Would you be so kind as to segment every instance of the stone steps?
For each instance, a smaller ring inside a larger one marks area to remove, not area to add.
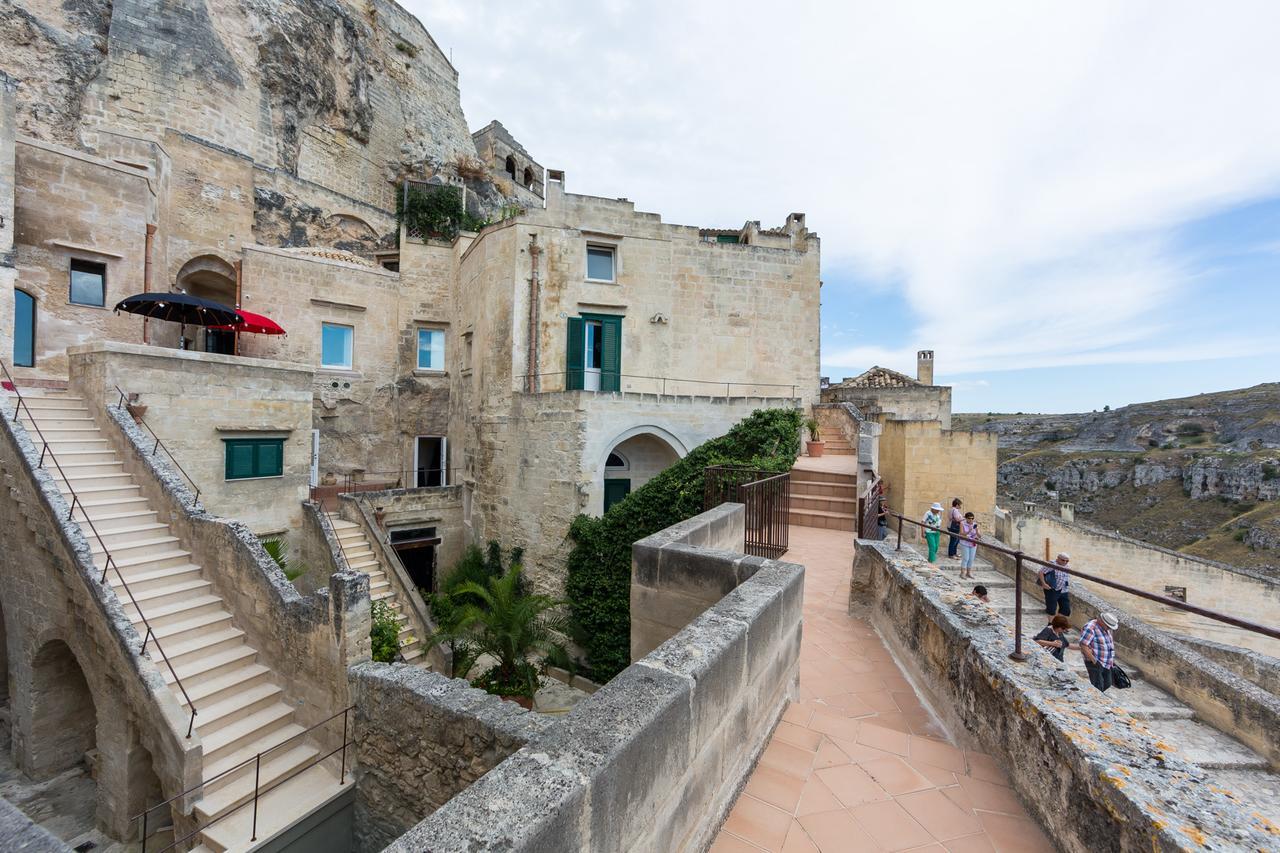
[[[362,572],[369,576],[371,601],[383,601],[398,612],[397,620],[402,626],[398,634],[401,657],[407,662],[427,665],[420,632],[410,627],[408,614],[404,610],[400,597],[390,578],[387,570],[373,545],[368,539],[363,526],[337,517],[331,517],[331,523],[335,536],[339,542],[348,565],[352,570]]]
[[[201,823],[219,818],[214,827],[201,833],[198,850],[244,849],[249,834],[234,842],[229,830],[243,819],[246,810],[232,811],[253,795],[253,765],[219,777],[226,770],[303,732],[278,678],[235,624],[234,617],[170,527],[162,522],[94,420],[82,399],[64,394],[33,395],[23,424],[44,434],[61,470],[48,458],[45,467],[70,504],[72,487],[79,498],[71,517],[82,526],[96,565],[105,566],[108,553],[119,572],[109,572],[107,579],[140,636],[146,633],[143,616],[155,632],[148,649],[157,669],[184,709],[190,709],[174,676],[175,671],[196,709],[194,730],[203,746],[203,778],[210,783],[196,809]],[[263,757],[263,786],[287,779],[269,796],[274,812],[259,822],[259,843],[271,837],[263,821],[282,829],[314,807],[321,779],[332,785],[327,797],[338,791],[336,774],[321,767],[289,780],[320,752],[301,739]],[[102,540],[88,528],[90,520]],[[161,658],[161,648],[174,671]]]

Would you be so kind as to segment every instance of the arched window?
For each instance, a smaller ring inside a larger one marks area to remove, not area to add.
[[[605,467],[608,469],[626,469],[630,466],[624,456],[616,452],[610,452],[607,458]]]
[[[35,297],[23,290],[15,289],[15,308],[13,361],[15,366],[34,367],[36,311],[36,302]]]
[[[505,170],[510,177],[514,180],[516,179],[516,173],[517,169],[514,156],[508,155],[505,161]]]
[[[523,174],[523,183],[526,188],[532,189],[534,185],[534,175],[533,171],[530,167],[526,167]]]

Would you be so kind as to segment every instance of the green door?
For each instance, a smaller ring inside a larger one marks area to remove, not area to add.
[[[608,478],[604,480],[604,512],[606,512],[615,504],[621,501],[629,494],[631,485],[629,478]]]
[[[614,315],[585,314],[580,317],[568,317],[566,345],[566,390],[598,390],[604,392],[616,392],[620,390],[622,317]]]
[[[584,386],[584,358],[585,330],[584,319],[580,317],[569,317],[566,344],[566,375],[565,390],[582,390]]]

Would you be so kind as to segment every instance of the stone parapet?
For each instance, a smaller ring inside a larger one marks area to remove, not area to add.
[[[1236,646],[1213,642],[1186,636],[1177,636],[1178,641],[1238,675],[1252,682],[1273,695],[1280,696],[1280,659]]]
[[[1137,719],[1080,680],[1065,665],[1039,654],[1032,662],[1016,663],[1007,658],[1013,642],[1010,627],[990,609],[965,594],[957,583],[913,553],[896,552],[886,543],[858,540],[851,582],[850,608],[868,608],[874,624],[916,672],[936,706],[953,709],[953,722],[960,722],[965,736],[1002,761],[1015,791],[1063,851],[1177,851],[1205,848],[1210,841],[1216,850],[1260,850],[1275,847],[1275,828],[1210,784],[1205,771],[1182,760]]]

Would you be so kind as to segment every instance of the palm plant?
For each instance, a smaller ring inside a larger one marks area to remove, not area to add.
[[[461,640],[472,660],[487,654],[497,663],[473,681],[473,685],[499,695],[531,697],[537,689],[540,659],[561,645],[560,638],[567,629],[567,622],[558,612],[561,603],[545,595],[525,594],[521,592],[521,567],[515,563],[502,576],[489,578],[484,585],[469,581],[455,587],[454,596],[467,598],[453,627],[438,632],[431,639],[432,643]]]

